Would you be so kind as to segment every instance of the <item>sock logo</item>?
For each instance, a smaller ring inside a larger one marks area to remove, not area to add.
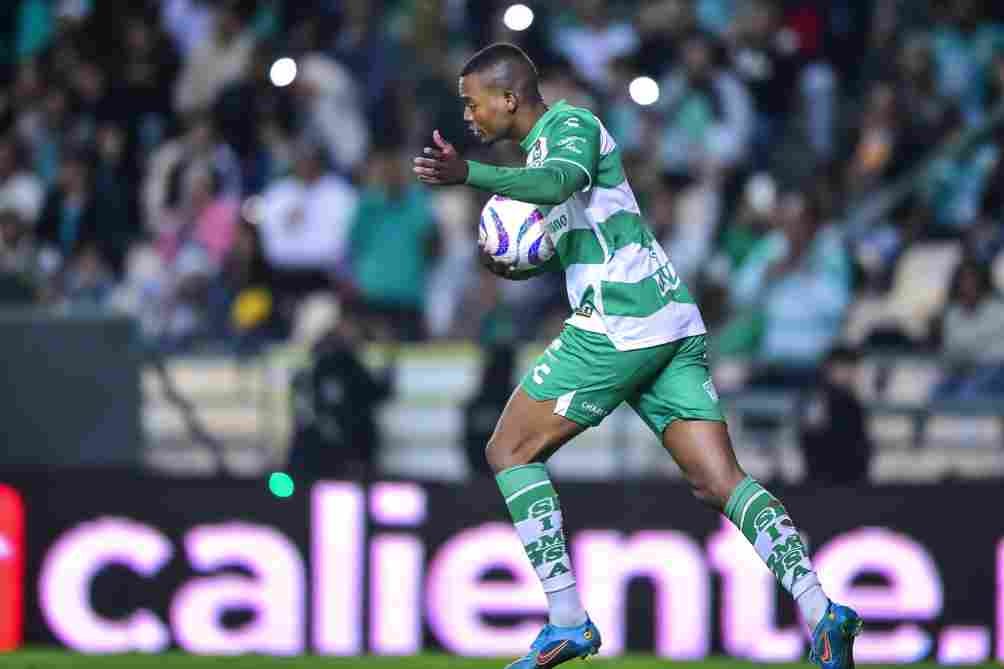
[[[20,646],[22,642],[22,608],[24,581],[23,573],[24,559],[24,509],[21,497],[17,491],[11,487],[0,484],[0,651],[10,651]]]

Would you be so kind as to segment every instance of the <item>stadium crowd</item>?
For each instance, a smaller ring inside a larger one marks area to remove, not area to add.
[[[953,359],[979,362],[979,371],[946,380],[937,391],[947,395],[1004,390],[1004,312],[991,271],[1004,246],[1004,133],[998,132],[927,164],[930,152],[989,123],[1004,98],[1004,5],[976,0],[580,0],[531,4],[536,18],[526,31],[510,30],[502,16],[510,3],[452,0],[148,0],[15,0],[0,7],[0,297],[6,305],[40,304],[68,313],[107,308],[136,315],[151,346],[168,353],[212,345],[247,351],[295,336],[306,308],[318,294],[351,307],[372,334],[407,341],[473,337],[485,342],[551,336],[567,312],[561,276],[506,283],[477,268],[473,231],[484,197],[463,188],[429,191],[412,178],[409,159],[437,128],[471,158],[521,165],[516,146],[479,147],[463,124],[455,73],[475,49],[497,39],[520,44],[537,61],[548,100],[566,99],[595,110],[625,151],[626,170],[647,218],[701,305],[721,355],[750,355],[764,362],[762,382],[796,385],[848,331],[856,343],[942,350]],[[915,179],[910,195],[863,225],[851,225],[847,212],[905,176]],[[638,104],[629,84],[643,75],[658,82],[660,95],[653,104]],[[958,241],[953,253],[910,260],[911,251],[934,241]]]

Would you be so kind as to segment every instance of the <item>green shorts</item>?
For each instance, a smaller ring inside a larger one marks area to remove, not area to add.
[[[717,393],[712,383],[706,352],[707,345],[705,335],[696,335],[665,344],[631,351],[619,351],[605,335],[566,325],[560,334],[536,360],[521,382],[523,390],[534,400],[557,400],[554,412],[586,427],[595,427],[623,401],[627,402],[658,437],[672,421],[680,419],[724,421]]]

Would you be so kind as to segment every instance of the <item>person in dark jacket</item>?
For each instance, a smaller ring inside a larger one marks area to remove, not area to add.
[[[289,473],[309,478],[342,477],[367,478],[374,474],[380,441],[376,410],[392,393],[396,353],[392,345],[382,368],[374,371],[363,362],[361,349],[365,336],[365,329],[357,309],[345,306],[338,322],[314,347],[312,364],[293,378],[294,433],[288,466]]]
[[[806,466],[807,481],[817,485],[828,486],[857,485],[867,483],[873,448],[866,426],[867,413],[855,392],[854,385],[858,369],[859,355],[857,351],[843,346],[836,346],[824,358],[819,382],[806,393],[800,418],[799,435]]]

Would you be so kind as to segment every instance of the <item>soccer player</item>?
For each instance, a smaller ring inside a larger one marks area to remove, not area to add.
[[[499,42],[480,51],[467,62],[459,77],[459,95],[464,105],[464,119],[482,142],[517,141],[528,156],[524,168],[499,167],[462,159],[438,131],[412,167],[419,180],[429,185],[466,185],[522,201],[560,207],[563,216],[550,216],[549,230],[558,252],[540,269],[517,273],[481,257],[491,270],[510,279],[523,279],[543,271],[564,271],[573,313],[557,339],[544,351],[510,397],[485,452],[518,533],[547,595],[550,619],[525,656],[508,665],[512,668],[552,667],[573,658],[596,654],[601,644],[600,633],[582,606],[564,538],[559,500],[544,463],[560,447],[587,428],[597,425],[622,402],[627,402],[651,428],[680,467],[696,497],[726,515],[750,541],[785,590],[793,596],[812,633],[811,659],[826,669],[853,667],[852,647],[863,621],[852,609],[831,602],[822,589],[797,530],[781,502],[741,469],[736,459],[709,371],[704,324],[698,307],[644,221],[625,174],[617,144],[594,114],[561,101],[549,106],[541,99],[535,65],[519,47]]]

